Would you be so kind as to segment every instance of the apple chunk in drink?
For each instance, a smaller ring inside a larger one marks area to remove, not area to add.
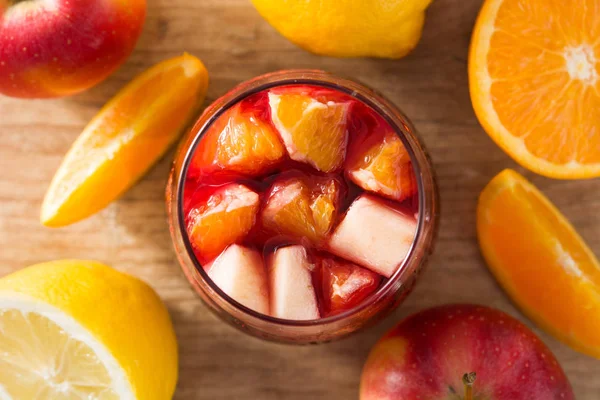
[[[382,201],[371,195],[361,195],[351,205],[346,215],[337,227],[330,239],[329,248],[335,254],[355,262],[388,278],[392,276],[395,271],[405,258],[413,242],[416,230],[416,222],[413,216],[389,206]]]
[[[314,267],[309,258],[306,250],[301,244],[277,249],[270,258],[269,267],[269,279],[271,291],[271,314],[275,317],[296,320],[308,320],[320,318],[315,291],[310,272]]]
[[[192,157],[184,191],[184,212],[188,222],[188,237],[197,259],[207,272],[207,277],[229,297],[261,314],[285,320],[314,320],[352,311],[368,300],[403,266],[416,235],[418,209],[416,200],[417,186],[410,156],[397,132],[370,108],[348,94],[331,89],[302,85],[276,87],[255,93],[226,109],[206,130]]]
[[[231,245],[221,253],[219,257],[205,267],[209,277],[228,295],[245,306],[258,312],[265,314],[269,314],[269,295],[266,271],[261,255],[257,250],[237,245]]]

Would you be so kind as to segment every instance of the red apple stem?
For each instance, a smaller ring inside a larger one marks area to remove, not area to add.
[[[464,400],[473,400],[472,387],[476,379],[476,375],[475,371],[470,373],[466,373],[464,374],[462,379],[465,389],[465,395]]]

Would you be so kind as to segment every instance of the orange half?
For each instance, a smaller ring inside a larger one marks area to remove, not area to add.
[[[42,205],[41,220],[43,225],[57,227],[71,224],[87,217],[104,208],[128,189],[163,155],[179,136],[204,99],[208,83],[208,73],[200,60],[187,54],[159,63],[137,77],[110,100],[85,128],[70,149],[55,175]]]
[[[495,177],[481,193],[477,213],[477,230],[481,251],[491,271],[512,299],[530,319],[560,340],[577,350],[600,359],[600,263],[568,221],[541,192],[518,173],[511,170],[505,170]]]
[[[490,137],[521,165],[535,172],[549,177],[565,179],[600,177],[600,0],[582,0],[576,3],[562,0],[487,0],[480,12],[472,38],[469,60],[469,75],[471,98],[477,117]]]

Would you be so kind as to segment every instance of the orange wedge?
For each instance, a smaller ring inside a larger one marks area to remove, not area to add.
[[[550,177],[564,179],[600,177],[600,64],[600,0],[583,0],[579,2],[548,0],[487,0],[480,12],[472,38],[469,60],[469,74],[471,98],[477,117],[491,138],[521,165],[537,173]]]
[[[208,84],[208,73],[200,60],[187,54],[159,63],[137,77],[110,100],[85,128],[70,149],[55,175],[42,205],[41,220],[43,225],[54,227],[65,226],[85,218],[101,210],[131,187],[166,151],[175,141],[203,101]]]
[[[600,359],[600,264],[583,240],[566,219],[541,192],[518,173],[511,170],[505,170],[495,177],[481,193],[477,213],[477,230],[481,251],[491,271],[512,299],[526,315],[547,331],[576,350]]]

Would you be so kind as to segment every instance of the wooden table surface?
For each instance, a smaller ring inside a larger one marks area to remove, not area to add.
[[[314,56],[292,45],[263,21],[247,0],[148,0],[148,16],[142,37],[129,61],[106,81],[84,94],[65,99],[25,101],[0,97],[0,276],[36,262],[65,258],[94,258],[136,275],[150,283],[167,303],[173,319],[180,344],[180,379],[175,399],[265,399],[356,399],[361,368],[371,346],[386,329],[407,314],[435,305],[453,302],[472,302],[498,307],[532,326],[510,303],[484,265],[477,246],[475,230],[475,209],[478,193],[495,174],[508,166],[524,172],[489,139],[476,120],[469,98],[467,72],[467,51],[480,0],[436,0],[429,10],[422,41],[414,52],[402,60],[338,59]],[[276,345],[245,336],[212,316],[192,291],[180,271],[170,244],[164,205],[164,189],[173,151],[160,161],[143,180],[118,201],[88,220],[64,229],[47,229],[38,223],[41,200],[62,157],[86,123],[115,92],[138,73],[155,63],[185,51],[202,58],[211,74],[207,104],[239,82],[270,71],[293,68],[316,68],[357,79],[386,95],[411,117],[430,153],[436,169],[442,202],[442,216],[436,251],[424,276],[404,305],[381,324],[349,338],[327,345],[304,347]],[[600,254],[600,181],[556,181],[525,173],[566,215],[595,252]],[[581,355],[534,328],[557,356],[572,383],[578,400],[600,399],[600,361]]]

